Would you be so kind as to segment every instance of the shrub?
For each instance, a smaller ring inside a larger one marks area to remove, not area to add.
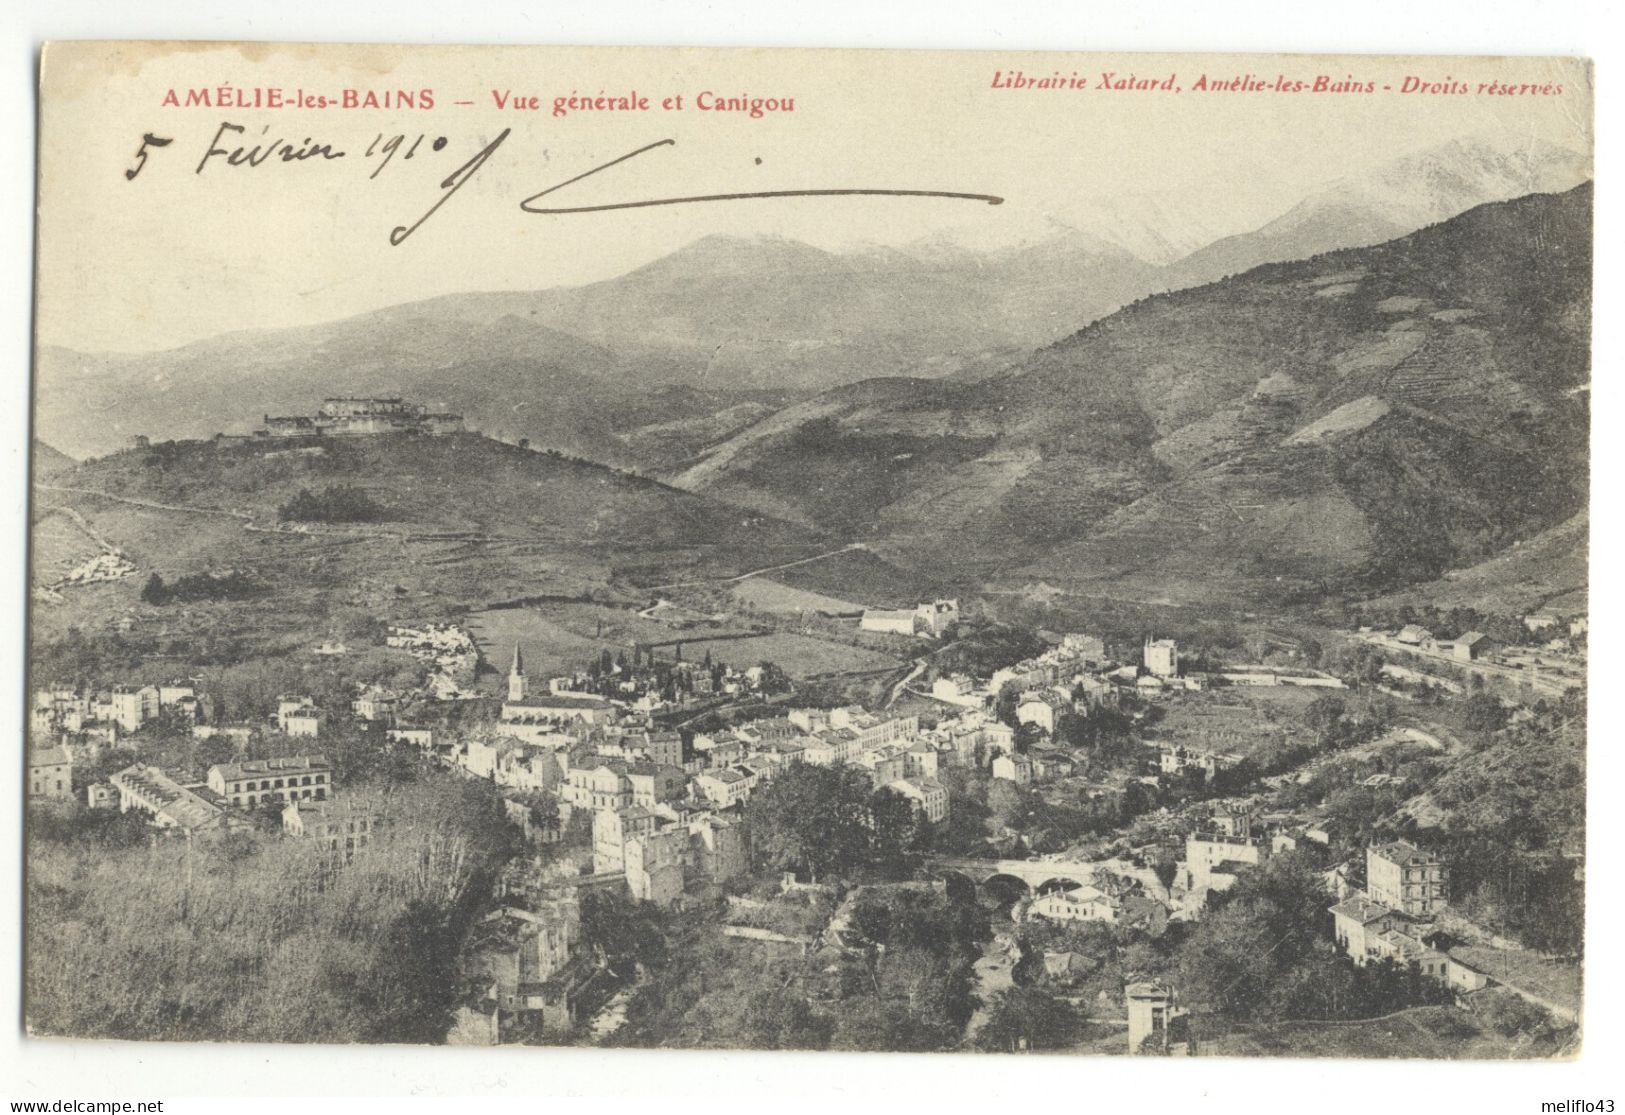
[[[386,509],[375,501],[364,489],[343,485],[331,485],[317,493],[302,488],[290,501],[279,508],[279,516],[282,521],[333,522],[374,522],[389,518]]]

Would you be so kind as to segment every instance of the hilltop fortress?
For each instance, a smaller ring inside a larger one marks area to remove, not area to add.
[[[464,431],[464,423],[462,415],[428,412],[424,406],[396,397],[332,397],[324,400],[315,416],[264,416],[264,426],[255,436],[286,437],[331,436],[357,436],[409,432],[433,435],[442,435]]]

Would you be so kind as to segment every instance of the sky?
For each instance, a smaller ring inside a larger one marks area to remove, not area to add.
[[[1078,55],[983,52],[798,51],[114,44],[53,44],[42,67],[37,340],[90,352],[163,350],[224,332],[306,325],[446,293],[578,285],[622,274],[705,235],[782,236],[830,249],[903,244],[946,231],[980,247],[1028,239],[1054,220],[1096,231],[1118,221],[1150,221],[1183,238],[1225,235],[1261,226],[1331,179],[1356,177],[1406,153],[1465,136],[1527,137],[1589,152],[1591,105],[1588,70],[1575,60],[1329,56]],[[555,192],[539,205],[593,205],[698,194],[827,189],[928,190],[998,195],[1004,204],[931,197],[774,198],[547,216],[521,211],[523,199],[662,139],[673,141]],[[240,125],[219,146],[287,141],[300,150],[323,144],[346,155],[235,166],[207,154],[224,124]],[[1378,93],[1196,92],[1202,74],[1209,79],[1372,81]],[[343,108],[343,90],[388,92],[432,90],[434,108]],[[556,96],[631,97],[636,92],[648,109],[552,113]],[[702,95],[794,100],[791,112],[701,111]],[[1079,76],[1088,89],[1011,89],[994,85],[1013,74]],[[253,107],[255,89],[334,98],[328,108]],[[1171,81],[1172,89],[1099,89],[1106,74]],[[1563,85],[1563,93],[1478,94],[1479,84]],[[452,192],[441,184],[489,147],[489,156]],[[1404,94],[1406,77],[1469,91]],[[443,197],[444,204],[396,245],[390,231],[411,226]],[[223,85],[250,105],[211,103]],[[184,104],[190,90],[211,89],[209,106]],[[405,138],[386,164],[384,145],[395,134]],[[171,141],[150,145],[133,178],[144,136]],[[534,97],[540,110],[514,108],[514,101]]]

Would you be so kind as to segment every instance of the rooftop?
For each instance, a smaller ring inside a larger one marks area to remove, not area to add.
[[[613,707],[611,702],[602,698],[590,696],[539,695],[534,697],[528,697],[522,700],[505,702],[509,707],[530,708],[608,708]]]
[[[181,786],[156,767],[136,763],[112,776],[113,784],[137,799],[157,816],[166,817],[180,827],[191,829],[209,824],[221,818],[221,810],[195,793]]]
[[[1170,989],[1163,985],[1151,982],[1139,982],[1128,984],[1125,989],[1125,997],[1129,999],[1163,999],[1172,998],[1172,993]]]
[[[225,781],[229,782],[242,779],[276,775],[330,772],[333,768],[325,755],[318,754],[307,756],[296,756],[245,761],[233,763],[219,764],[211,768],[210,773],[218,770]]]
[[[1379,845],[1372,845],[1370,852],[1391,863],[1412,866],[1440,863],[1440,858],[1424,851],[1408,841],[1398,840]]]
[[[1393,914],[1392,910],[1363,896],[1352,896],[1330,908],[1334,915],[1348,918],[1356,921],[1363,926]]]

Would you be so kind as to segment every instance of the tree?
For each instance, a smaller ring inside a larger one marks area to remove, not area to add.
[[[1167,890],[1171,889],[1174,880],[1178,872],[1177,864],[1172,861],[1159,861],[1153,865],[1153,871],[1160,884]]]
[[[974,1040],[978,1048],[992,1052],[1014,1052],[1059,1049],[1076,1043],[1086,1019],[1081,1010],[1068,1002],[1036,988],[1013,987],[996,994],[989,1006],[989,1016]]]
[[[1335,743],[1340,735],[1346,709],[1345,703],[1336,697],[1323,696],[1315,699],[1304,709],[1303,716],[1306,726],[1316,734],[1318,740],[1323,746]]]
[[[633,973],[639,964],[656,966],[664,962],[668,950],[666,936],[667,925],[665,915],[654,904],[634,901],[622,890],[594,887],[581,890],[581,921],[583,941],[590,947],[602,950],[611,970],[623,975]]]
[[[1471,730],[1489,733],[1497,732],[1507,724],[1508,713],[1499,699],[1485,692],[1473,692],[1466,700],[1464,707],[1464,725]]]
[[[762,671],[760,687],[763,694],[769,695],[791,691],[793,684],[786,672],[776,664],[763,659],[759,664]]]
[[[987,801],[989,812],[987,823],[990,835],[996,835],[1006,829],[1022,830],[1030,807],[1028,798],[1016,784],[1008,779],[994,779],[988,784]]]
[[[1005,682],[1001,687],[995,701],[995,714],[998,720],[1013,728],[1018,727],[1016,710],[1020,695],[1020,687],[1014,680]]]
[[[1019,987],[1029,987],[1040,981],[1045,974],[1045,949],[1035,942],[1023,939],[1020,944],[1019,955],[1011,970],[1011,981]]]
[[[873,793],[870,803],[872,834],[871,860],[891,875],[902,876],[906,870],[910,854],[919,848],[924,831],[918,814],[910,800],[884,785]]]
[[[215,736],[198,743],[195,754],[196,764],[200,773],[206,775],[211,767],[232,762],[235,757],[235,750],[229,741],[219,736]]]
[[[848,874],[869,861],[873,844],[872,784],[868,772],[839,763],[830,767],[796,762],[750,797],[745,811],[758,855],[773,870],[802,872],[815,881],[826,876]]]
[[[751,995],[744,1013],[745,1028],[751,1044],[761,1049],[821,1049],[828,1046],[832,1027],[829,1022],[817,1016],[805,998],[791,993],[762,990]]]

